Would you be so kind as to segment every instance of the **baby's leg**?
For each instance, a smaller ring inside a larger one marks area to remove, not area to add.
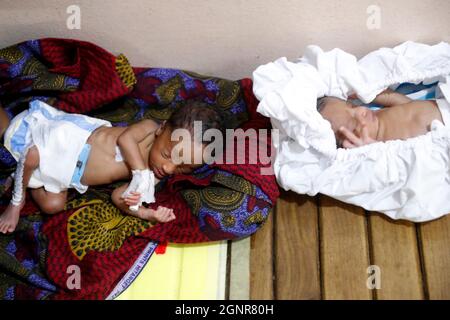
[[[43,188],[32,189],[31,194],[34,200],[38,205],[42,212],[49,214],[55,214],[61,212],[64,208],[67,201],[67,190],[57,193],[48,192]]]
[[[39,164],[39,156],[38,149],[34,146],[29,148],[19,161],[16,168],[13,197],[7,208],[0,217],[0,233],[10,233],[14,231],[17,225],[19,218],[21,209],[22,209],[25,202],[25,192],[32,174]]]

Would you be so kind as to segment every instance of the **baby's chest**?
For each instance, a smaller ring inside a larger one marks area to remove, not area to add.
[[[412,104],[401,108],[397,108],[395,113],[392,113],[392,117],[390,121],[392,125],[390,130],[393,139],[406,139],[425,134],[430,130],[430,126],[432,121],[439,118],[439,114],[426,105]]]

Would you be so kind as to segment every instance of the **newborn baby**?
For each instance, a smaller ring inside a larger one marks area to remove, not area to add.
[[[203,134],[207,129],[225,130],[226,121],[224,113],[206,104],[194,100],[175,110],[167,121],[159,124],[150,119],[144,119],[127,127],[112,127],[112,123],[83,115],[66,113],[36,99],[30,103],[30,108],[16,116],[10,123],[6,113],[0,108],[0,132],[8,125],[4,138],[5,145],[18,162],[15,177],[13,197],[8,207],[0,216],[0,233],[9,233],[14,231],[18,222],[21,209],[25,203],[25,188],[30,187],[32,196],[43,213],[54,214],[64,210],[69,188],[73,188],[83,194],[90,186],[103,185],[122,180],[132,180],[113,190],[111,197],[114,204],[125,213],[154,222],[168,222],[176,219],[172,209],[160,206],[156,209],[141,206],[142,202],[150,203],[154,201],[154,184],[157,180],[173,174],[189,174],[204,164],[203,152],[207,144]],[[181,138],[193,140],[182,144],[176,136],[172,139],[172,133],[181,129],[187,130],[188,135]],[[196,133],[196,120],[200,127]],[[180,157],[176,150],[184,154]]]
[[[329,121],[335,134],[338,147],[352,148],[379,141],[384,141],[398,139],[406,139],[425,134],[430,130],[430,125],[433,120],[438,120],[445,124],[450,123],[450,108],[449,104],[445,99],[429,100],[422,100],[414,101],[402,94],[387,89],[378,95],[372,102],[385,107],[379,110],[372,110],[364,106],[358,106],[353,104],[349,101],[345,101],[334,97],[324,97],[317,100],[317,109],[325,119]],[[354,95],[349,98],[355,98]]]

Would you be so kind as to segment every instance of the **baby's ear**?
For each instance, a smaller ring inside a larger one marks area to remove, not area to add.
[[[160,125],[157,130],[156,129],[155,135],[158,136],[164,131],[166,124],[166,120],[164,120]]]

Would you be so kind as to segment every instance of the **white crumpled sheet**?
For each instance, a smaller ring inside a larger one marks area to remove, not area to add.
[[[368,210],[382,212],[394,219],[405,219],[417,222],[432,220],[450,212],[450,127],[445,126],[438,120],[433,121],[430,133],[406,140],[395,140],[376,143],[353,149],[337,149],[334,135],[330,123],[316,111],[316,99],[325,95],[345,99],[354,92],[363,103],[369,103],[382,91],[388,87],[393,89],[405,82],[427,84],[437,82],[436,97],[450,101],[450,44],[443,42],[432,46],[408,41],[393,48],[382,48],[370,53],[358,61],[355,56],[338,49],[325,52],[318,46],[307,46],[303,57],[296,62],[290,62],[283,58],[259,67],[253,72],[254,92],[260,102],[257,111],[270,118],[274,128],[279,130],[279,139],[273,141],[276,152],[274,171],[280,185],[285,189],[313,196],[320,192],[342,201],[360,206]]]

